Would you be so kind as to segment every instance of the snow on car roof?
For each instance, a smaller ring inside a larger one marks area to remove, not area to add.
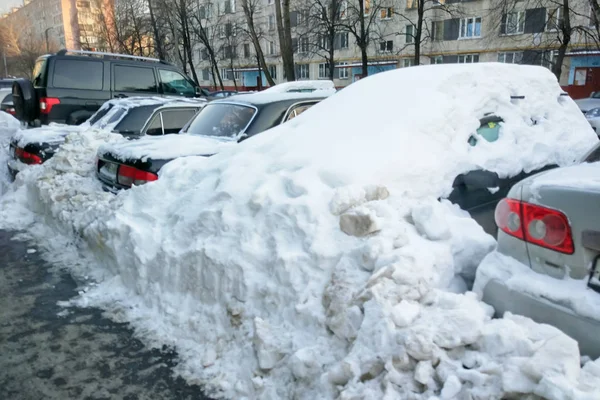
[[[327,80],[300,80],[298,81],[286,82],[278,84],[264,90],[262,93],[281,93],[301,91],[309,90],[318,91],[331,91],[335,92],[335,87],[333,81]]]
[[[333,94],[333,92],[325,91],[303,92],[269,92],[263,91],[259,92],[233,95],[229,97],[213,101],[212,103],[217,103],[238,102],[259,105],[282,101],[294,100],[298,100],[323,99]]]
[[[175,346],[181,359],[179,373],[228,398],[447,398],[500,398],[532,393],[546,398],[597,398],[600,390],[600,361],[589,362],[581,369],[577,343],[554,328],[512,315],[492,320],[493,310],[468,291],[463,280],[496,245],[466,213],[439,197],[450,190],[456,174],[483,167],[505,176],[553,163],[565,165],[575,161],[599,140],[573,101],[564,95],[554,76],[545,68],[486,63],[469,65],[440,65],[405,68],[365,77],[286,123],[209,157],[182,157],[163,166],[159,180],[114,196],[102,193],[94,179],[94,157],[103,133],[74,133],[56,156],[40,166],[23,172],[21,189],[2,201],[2,210],[21,207],[51,214],[34,220],[54,220],[61,230],[36,225],[30,232],[61,255],[67,252],[63,243],[80,243],[92,261],[82,262],[77,251],[72,270],[95,276],[98,284],[85,289],[73,304],[104,307],[117,318],[126,317],[146,340]],[[499,139],[492,143],[481,140],[473,147],[468,141],[480,125],[480,119],[491,114],[503,118]],[[20,228],[23,213],[4,212]]]

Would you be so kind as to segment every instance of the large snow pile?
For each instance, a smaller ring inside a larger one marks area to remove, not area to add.
[[[314,91],[331,93],[332,94],[336,92],[336,90],[333,81],[327,80],[302,80],[300,81],[284,82],[271,87],[264,90],[259,93],[266,93],[270,94],[279,93],[293,92],[313,90]]]
[[[11,136],[20,129],[20,125],[19,121],[7,113],[0,111],[0,195],[2,195],[6,189],[9,178],[9,174],[7,166],[9,145]]]
[[[553,75],[543,68],[485,64],[480,65],[416,67],[383,73],[361,80],[285,124],[208,158],[192,157],[175,160],[162,168],[159,181],[112,196],[102,193],[93,179],[93,154],[104,137],[72,134],[60,153],[44,165],[26,171],[0,205],[22,215],[33,209],[33,220],[52,221],[54,236],[29,230],[48,246],[66,254],[64,243],[69,240],[95,256],[95,263],[77,263],[75,272],[90,274],[97,280],[74,304],[104,306],[117,318],[131,321],[148,340],[175,345],[182,359],[178,372],[228,398],[453,399],[523,398],[530,393],[550,399],[598,398],[600,394],[600,361],[580,365],[577,343],[555,329],[515,315],[491,321],[492,309],[465,288],[462,276],[472,278],[477,265],[494,246],[494,241],[459,208],[437,198],[448,193],[456,174],[482,167],[506,177],[550,163],[569,164],[586,152],[598,139],[573,102],[564,96]],[[500,140],[469,147],[468,140],[488,112],[504,118]],[[22,226],[23,222],[5,214],[0,220],[4,225]],[[411,96],[397,96],[397,87]]]

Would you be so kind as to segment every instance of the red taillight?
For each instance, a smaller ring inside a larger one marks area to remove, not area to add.
[[[42,164],[42,158],[37,155],[28,152],[21,148],[17,147],[16,149],[15,147],[15,156],[22,162],[26,164]]]
[[[120,165],[118,169],[118,175],[117,179],[118,183],[125,186],[140,185],[144,184],[150,181],[154,181],[158,179],[157,175],[150,172],[144,171],[125,165]]]
[[[548,248],[561,253],[574,254],[574,246],[569,222],[566,216],[559,211],[533,204],[510,199],[502,199],[496,208],[495,213],[495,221],[499,228],[504,232],[510,235],[542,247]]]
[[[49,114],[54,106],[60,104],[60,100],[57,98],[42,97],[41,99],[40,97],[40,112],[43,114]]]

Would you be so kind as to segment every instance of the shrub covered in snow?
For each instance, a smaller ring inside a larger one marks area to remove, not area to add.
[[[482,167],[507,177],[551,163],[565,165],[575,161],[598,139],[572,101],[564,97],[553,75],[544,68],[483,64],[479,65],[418,67],[383,73],[361,80],[283,125],[214,156],[181,158],[164,166],[159,181],[113,196],[102,192],[93,177],[93,153],[107,135],[72,133],[60,153],[47,163],[23,173],[12,192],[2,198],[1,206],[51,222],[54,244],[44,235],[48,248],[63,246],[66,238],[75,242],[78,250],[93,254],[93,264],[77,263],[73,270],[92,274],[98,282],[73,303],[81,305],[99,305],[132,322],[146,339],[176,346],[181,356],[180,374],[230,398],[429,399],[433,398],[498,399],[535,395],[553,399],[597,398],[600,394],[600,362],[588,362],[582,369],[576,343],[558,330],[515,315],[492,321],[493,310],[465,288],[463,276],[472,277],[478,264],[496,243],[461,209],[437,198],[447,195],[457,174]],[[471,147],[467,140],[479,126],[479,119],[491,113],[504,119],[500,140]],[[11,226],[11,216],[2,216],[2,225]],[[39,233],[40,225],[34,221],[31,234]],[[411,95],[398,96],[398,88]]]

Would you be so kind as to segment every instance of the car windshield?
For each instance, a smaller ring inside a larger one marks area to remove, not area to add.
[[[186,132],[193,135],[225,137],[233,138],[244,132],[255,114],[257,112],[255,108],[246,105],[225,103],[213,103],[207,105],[196,117],[187,128]]]

